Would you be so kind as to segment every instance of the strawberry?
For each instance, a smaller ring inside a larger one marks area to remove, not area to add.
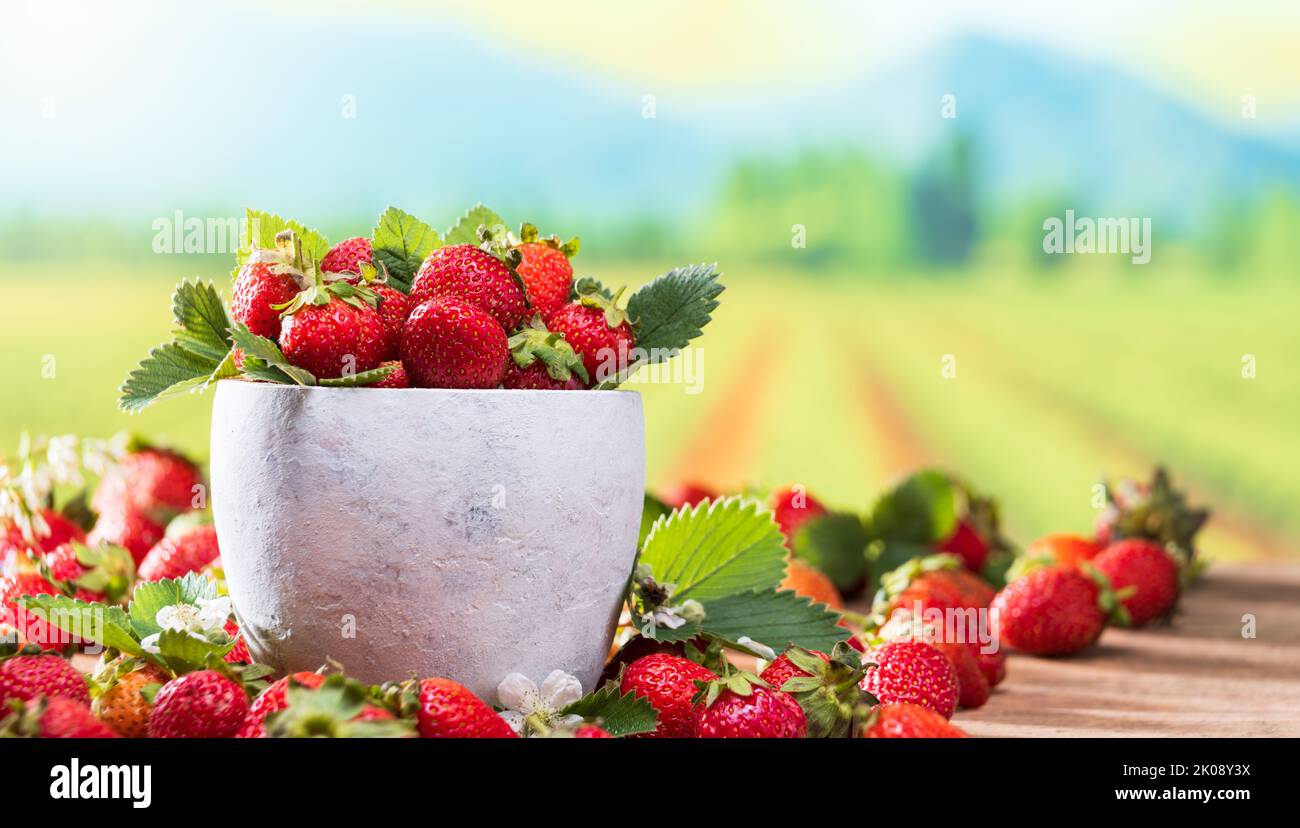
[[[517,738],[509,724],[490,707],[462,685],[445,678],[428,678],[419,682],[416,717],[419,735],[424,738]]]
[[[61,590],[39,573],[26,571],[9,576],[0,577],[0,627],[10,625],[16,628],[20,639],[44,649],[63,649],[75,639],[50,623],[48,618],[41,612],[29,612],[18,605],[22,596],[62,595]]]
[[[138,566],[152,547],[165,537],[165,529],[162,524],[148,516],[146,512],[129,505],[121,504],[110,510],[102,511],[88,539],[88,543],[93,546],[107,544],[127,549]]]
[[[344,273],[361,275],[362,271],[361,264],[374,265],[371,239],[364,237],[355,237],[340,242],[332,247],[319,262],[319,270],[326,273]]]
[[[897,613],[912,614],[919,609],[922,614],[932,610],[984,609],[991,603],[995,593],[992,587],[980,577],[962,567],[961,561],[955,555],[945,554],[912,559],[882,576],[880,589],[874,599],[872,611],[880,621],[886,621]]]
[[[983,652],[981,648],[975,648],[975,653],[978,665],[990,688],[996,687],[1006,678],[1006,655],[1000,648],[990,653]]]
[[[842,609],[843,601],[840,594],[829,577],[818,570],[796,559],[790,558],[787,563],[786,575],[780,585],[780,589],[793,591],[799,595],[806,597],[815,603],[821,603],[837,610]]]
[[[198,466],[178,452],[146,445],[125,455],[102,482],[92,502],[93,508],[103,516],[107,513],[119,513],[129,508],[141,512],[157,523],[164,523],[179,514],[199,507],[195,501],[197,495],[201,494],[204,481]]]
[[[287,707],[287,692],[291,678],[297,684],[310,688],[318,687],[324,683],[326,677],[318,673],[300,671],[284,677],[266,687],[254,700],[250,706],[247,714],[234,735],[238,738],[260,738],[266,736],[266,723],[268,716]]]
[[[966,733],[930,708],[912,703],[901,702],[881,705],[874,708],[861,734],[865,738],[954,738],[967,737]]]
[[[114,738],[118,735],[107,725],[99,721],[85,703],[57,697],[50,698],[43,697],[27,701],[22,711],[11,714],[0,727],[0,735],[14,735],[44,738]]]
[[[821,652],[792,648],[781,655],[765,668],[759,677],[768,685],[791,695],[803,710],[807,723],[807,735],[812,738],[848,736],[857,708],[869,700],[859,685],[865,674],[859,653],[848,644],[837,644],[831,656]]]
[[[687,651],[688,644],[694,651],[695,661],[710,666],[720,662],[722,656],[720,647],[710,648],[710,642],[703,638],[696,638],[686,642],[663,642],[637,634],[630,638],[609,660],[601,675],[601,684],[619,678],[621,669],[645,656],[657,653],[666,653],[685,658],[690,658],[692,654]]]
[[[271,714],[266,719],[266,735],[274,737],[327,737],[336,738],[359,737],[415,737],[415,729],[411,720],[396,720],[391,713],[368,702],[366,688],[358,682],[336,673],[310,688],[291,679],[286,689],[286,707]]]
[[[950,718],[956,707],[960,691],[957,675],[948,657],[926,642],[905,640],[887,643],[869,652],[864,660],[875,664],[868,664],[861,687],[882,703],[911,702],[931,708],[946,718]]]
[[[1069,567],[1054,565],[1034,569],[1014,580],[998,593],[990,608],[992,630],[996,640],[1016,650],[1035,655],[1065,655],[1081,651],[1096,641],[1107,623],[1107,611],[1114,611],[1116,598],[1107,588],[1103,588],[1089,575]]]
[[[1105,486],[1107,505],[1098,516],[1095,527],[1097,543],[1104,547],[1117,540],[1133,538],[1153,541],[1175,554],[1183,564],[1185,578],[1197,574],[1195,538],[1210,516],[1207,509],[1189,507],[1185,492],[1174,487],[1166,471],[1157,467],[1148,483],[1122,479],[1118,484]]]
[[[242,635],[238,624],[232,620],[227,620],[224,626],[224,631],[234,639],[234,644],[222,659],[227,663],[234,664],[252,664],[253,660]]]
[[[147,736],[152,705],[143,692],[147,689],[158,689],[169,681],[170,677],[154,665],[138,663],[135,659],[129,659],[109,670],[100,693],[93,702],[92,709],[101,721],[113,729],[118,735],[129,738],[143,738]]]
[[[333,294],[322,304],[311,302],[290,311],[284,320],[278,343],[289,362],[312,373],[319,379],[341,377],[348,373],[357,374],[377,368],[385,356],[385,332],[380,316],[373,307],[363,302],[354,303]],[[344,283],[334,283],[335,288]]]
[[[150,738],[224,738],[233,736],[241,726],[249,712],[248,698],[239,682],[213,670],[202,670],[185,674],[168,682],[157,693],[148,726]]]
[[[54,654],[40,654],[37,647],[29,646],[19,654],[0,661],[0,708],[13,699],[25,701],[44,696],[64,698],[83,704],[89,704],[90,698],[85,679],[68,660]]]
[[[949,476],[949,480],[957,502],[958,518],[950,535],[936,545],[936,552],[953,554],[960,558],[968,570],[980,572],[993,553],[1003,556],[1010,552],[1010,545],[1001,535],[998,508],[995,501],[976,493],[965,481]]]
[[[687,506],[694,506],[705,500],[717,499],[720,495],[713,489],[698,483],[686,482],[674,486],[663,492],[661,499],[670,509],[677,509]]]
[[[945,622],[937,619],[919,620],[909,612],[898,612],[878,630],[878,636],[887,641],[909,640],[926,642],[944,654],[951,664],[958,680],[959,690],[958,705],[970,709],[979,707],[986,703],[990,694],[989,680],[981,667],[979,655],[980,645],[977,637],[966,638],[967,634],[973,632],[978,636],[978,630],[953,630],[951,637]]]
[[[1108,578],[1113,589],[1130,593],[1120,601],[1132,626],[1140,626],[1168,615],[1173,609],[1179,596],[1180,580],[1179,562],[1159,545],[1147,540],[1131,539],[1113,543],[1093,560],[1093,565]]]
[[[406,321],[415,304],[407,295],[385,284],[371,284],[370,289],[380,298],[377,309],[383,332],[384,360],[400,360],[402,336]]]
[[[473,245],[461,244],[435,249],[424,261],[411,282],[410,301],[416,305],[435,299],[457,299],[487,313],[506,331],[513,330],[523,318],[527,307],[525,294],[511,268],[499,258]]]
[[[59,512],[46,508],[40,513],[48,528],[48,533],[34,533],[35,537],[29,542],[24,535],[21,528],[10,520],[0,521],[0,565],[6,575],[24,561],[43,553],[49,553],[60,547],[73,542],[85,542],[85,532],[80,526]]]
[[[588,376],[583,362],[559,333],[548,331],[538,315],[534,317],[530,325],[511,336],[507,343],[512,355],[502,385],[507,388],[545,390],[573,390],[586,388]]]
[[[1026,548],[1024,555],[1046,562],[1078,567],[1096,557],[1101,551],[1103,547],[1090,539],[1070,534],[1049,534],[1035,541]]]
[[[788,548],[799,528],[809,520],[827,513],[826,507],[798,486],[779,488],[771,494],[770,503],[776,522],[780,527]]]
[[[274,259],[252,260],[241,267],[236,277],[231,304],[231,314],[233,318],[245,324],[252,333],[273,340],[278,338],[281,328],[281,315],[275,307],[291,301],[301,288],[292,268],[287,262]]]
[[[733,672],[726,676],[705,682],[695,697],[698,706],[695,716],[696,735],[700,738],[803,738],[808,732],[807,721],[803,710],[792,695],[770,687],[758,677],[739,672]]]
[[[580,355],[592,385],[616,378],[630,365],[635,338],[632,327],[625,310],[618,308],[618,296],[608,297],[592,286],[587,285],[582,288],[578,300],[565,305],[553,314],[547,324],[551,330],[560,332],[573,349]]]
[[[566,303],[572,288],[573,270],[570,260],[578,251],[579,243],[577,237],[562,245],[556,237],[540,240],[537,228],[527,222],[521,226],[520,238],[521,242],[517,247],[521,258],[515,269],[524,283],[528,299],[545,322]]]
[[[597,725],[588,723],[580,725],[573,731],[573,738],[614,738],[611,734],[603,728]]]
[[[402,363],[396,360],[392,360],[381,363],[380,367],[393,366],[395,370],[386,377],[370,386],[373,388],[388,388],[397,389],[410,387],[410,383],[408,375]]]
[[[629,665],[622,677],[620,688],[621,693],[633,692],[647,699],[658,713],[658,725],[655,731],[643,736],[662,738],[692,738],[697,735],[696,704],[694,697],[697,691],[695,681],[709,681],[718,677],[716,673],[688,659],[666,653],[656,653],[641,658]]]
[[[445,297],[420,303],[412,312],[407,321],[402,344],[402,362],[414,387],[495,389],[500,384],[506,372],[508,356],[507,338],[503,329],[488,313],[459,299]]]
[[[92,548],[76,543],[68,543],[45,554],[42,559],[42,571],[48,574],[48,579],[65,593],[87,602],[119,603],[134,584],[135,568],[133,559],[128,551],[120,547],[104,545]]]
[[[941,552],[945,552],[957,555],[962,559],[968,569],[978,572],[982,567],[990,548],[988,543],[976,530],[969,520],[959,520],[950,536],[940,543],[936,548]]]
[[[139,565],[138,576],[142,581],[152,581],[180,578],[191,572],[199,572],[218,558],[220,554],[215,526],[211,524],[200,524],[172,537],[165,537],[149,551]]]

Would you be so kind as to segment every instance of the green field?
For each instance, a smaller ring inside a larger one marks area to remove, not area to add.
[[[923,276],[870,281],[848,274],[809,276],[743,266],[725,268],[728,291],[704,339],[703,392],[689,395],[681,384],[645,384],[650,486],[688,478],[730,488],[796,482],[840,507],[861,507],[893,477],[924,462],[947,466],[1000,498],[1013,540],[1024,543],[1046,530],[1086,530],[1092,519],[1092,486],[1102,472],[1137,475],[1159,460],[1219,512],[1205,545],[1211,555],[1240,558],[1295,554],[1300,518],[1290,506],[1300,501],[1300,432],[1293,423],[1300,406],[1300,332],[1291,319],[1300,289],[1277,282],[1242,284],[1163,274],[1121,283],[1113,270],[1071,270],[1048,281],[978,269],[959,278]],[[6,403],[0,414],[0,444],[10,451],[24,427],[36,432],[105,435],[126,427],[206,456],[209,398],[170,400],[135,418],[116,412],[115,388],[141,355],[167,335],[169,287],[196,267],[163,260],[136,264],[42,263],[40,280],[6,281],[12,300],[0,340],[6,357],[0,364]],[[639,282],[666,268],[667,262],[584,266],[609,282]],[[1257,377],[1242,378],[1244,354],[1254,354]],[[208,278],[225,279],[221,264],[201,268]],[[957,376],[942,375],[949,354]]]

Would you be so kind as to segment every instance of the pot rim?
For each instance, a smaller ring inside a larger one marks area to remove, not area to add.
[[[306,386],[284,383],[264,382],[236,379],[222,379],[217,382],[218,389],[228,385],[258,388],[270,391],[332,393],[376,392],[381,391],[391,394],[400,393],[412,393],[442,395],[481,395],[502,394],[516,396],[556,395],[561,394],[568,396],[597,395],[602,396],[630,394],[640,396],[639,390],[621,388],[609,390],[575,389],[508,389],[504,388],[480,389],[418,388],[376,388],[364,386],[353,387]]]

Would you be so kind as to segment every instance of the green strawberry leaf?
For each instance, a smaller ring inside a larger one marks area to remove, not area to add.
[[[842,512],[832,512],[806,521],[798,530],[792,542],[792,554],[825,574],[842,590],[856,586],[865,574],[867,562],[866,551],[870,538],[858,515]]]
[[[490,230],[507,227],[505,220],[497,213],[479,203],[467,210],[452,228],[445,233],[443,239],[443,246],[466,244],[478,245],[480,241],[477,229],[481,226],[485,226]]]
[[[889,541],[900,541],[913,544],[926,545],[942,541],[950,535],[955,528],[957,499],[952,482],[946,474],[930,469],[914,473],[879,498],[872,509],[869,524],[872,536]]]
[[[276,247],[275,238],[278,233],[286,229],[294,231],[300,240],[304,259],[313,263],[319,263],[331,248],[328,239],[318,231],[308,228],[299,222],[264,211],[250,209],[246,211],[247,227],[236,256],[237,260],[236,269],[246,263],[252,252],[253,247],[272,249]]]
[[[165,607],[177,604],[196,604],[200,599],[209,600],[217,597],[216,585],[212,580],[196,573],[190,573],[179,579],[165,579],[137,584],[128,608],[130,623],[140,639],[163,631],[156,621],[157,612]]]
[[[28,613],[35,614],[46,623],[83,640],[116,649],[129,655],[142,656],[143,651],[126,613],[119,607],[98,603],[89,603],[63,595],[40,595],[20,598],[17,603]]]
[[[643,697],[638,696],[632,691],[620,695],[618,683],[611,681],[600,688],[567,706],[560,712],[564,715],[578,715],[589,721],[596,721],[613,736],[622,737],[655,731],[658,723],[658,716],[654,707]]]
[[[629,299],[627,312],[636,325],[636,346],[647,350],[650,363],[664,361],[702,333],[702,329],[710,320],[724,286],[719,282],[715,264],[702,264],[675,268],[636,291]]]
[[[813,604],[809,599],[787,590],[769,589],[740,594],[705,602],[705,616],[701,631],[722,638],[734,647],[746,648],[739,640],[744,637],[763,644],[779,653],[792,646],[829,652],[837,642],[850,638],[850,630],[838,625],[839,614],[820,604]]]
[[[569,301],[573,301],[584,295],[597,295],[612,301],[615,294],[594,277],[584,276],[575,280],[571,286]]]
[[[873,541],[867,549],[868,570],[869,574],[866,591],[868,595],[876,595],[881,587],[884,576],[914,559],[926,557],[934,554],[933,547],[926,545],[921,545],[899,540],[878,540]]]
[[[204,667],[214,660],[220,660],[233,646],[234,640],[228,636],[222,636],[225,640],[219,643],[200,638],[183,631],[168,629],[161,632],[158,641],[159,656],[171,671],[180,674]]]
[[[172,341],[154,348],[129,375],[119,390],[118,408],[129,413],[137,413],[159,400],[202,389],[214,382],[235,375],[230,355],[231,343],[228,333],[229,319],[215,288],[209,282],[187,282],[179,283],[172,297],[172,310],[176,325]]]
[[[644,496],[642,516],[638,539],[637,549],[642,549],[647,538],[658,519],[669,514],[671,510],[665,503],[647,492]]]
[[[392,374],[397,368],[393,365],[383,365],[377,368],[347,376],[335,378],[327,378],[319,380],[318,384],[323,387],[361,387],[375,384]]]
[[[253,334],[242,321],[234,320],[230,328],[233,343],[244,353],[243,366],[243,373],[250,378],[263,381],[308,386],[317,384],[316,378],[311,373],[288,362],[277,344],[269,339]]]
[[[703,502],[693,509],[685,507],[655,521],[642,549],[640,563],[649,565],[659,584],[673,584],[672,603],[676,605],[689,598],[702,602],[744,591],[776,587],[784,577],[786,552],[780,531],[769,512],[756,501],[735,496],[720,500]]]
[[[443,244],[438,234],[433,228],[419,219],[390,205],[380,217],[374,230],[372,244],[374,256],[387,270],[389,284],[404,293],[409,292],[413,276],[428,255]]]

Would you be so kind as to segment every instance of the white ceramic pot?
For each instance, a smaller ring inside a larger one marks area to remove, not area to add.
[[[634,392],[402,389],[335,389],[222,381],[215,395],[211,443],[212,502],[227,581],[248,646],[257,660],[284,670],[314,670],[331,657],[364,682],[443,675],[460,682],[489,702],[495,702],[497,683],[510,672],[518,671],[539,682],[554,668],[573,673],[590,691],[601,673],[634,559],[644,488],[644,430],[640,395]]]

